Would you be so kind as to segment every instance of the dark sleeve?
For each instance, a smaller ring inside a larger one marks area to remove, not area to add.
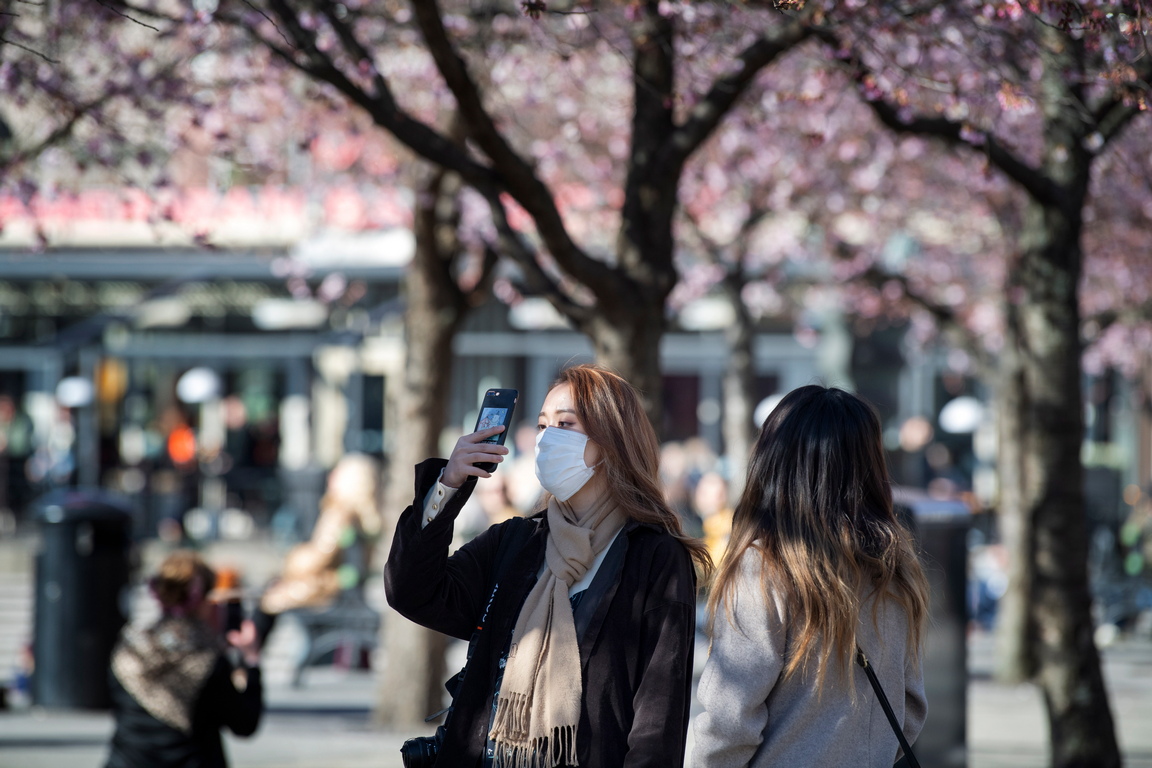
[[[437,480],[447,462],[442,459],[430,459],[417,466],[414,502],[399,517],[384,571],[385,592],[389,605],[407,618],[423,626],[460,639],[468,639],[474,630],[490,588],[491,575],[499,543],[510,523],[504,523],[491,527],[450,555],[454,521],[475,485],[475,478],[470,478],[425,527],[421,526],[424,499]]]
[[[258,729],[263,709],[263,694],[261,674],[259,667],[247,668],[247,683],[243,691],[237,690],[232,681],[233,666],[225,657],[221,655],[206,685],[201,705],[211,707],[213,716],[217,719],[221,726],[225,726],[238,736],[250,736]]]
[[[649,585],[652,592],[640,624],[642,675],[634,697],[634,719],[628,738],[628,750],[624,764],[625,768],[680,766],[684,761],[691,702],[695,632],[695,576],[690,556],[681,543],[670,537],[656,554]]]

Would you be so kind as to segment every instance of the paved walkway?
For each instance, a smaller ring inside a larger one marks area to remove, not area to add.
[[[373,693],[372,674],[316,668],[301,691],[272,685],[266,694],[268,709],[258,734],[248,740],[225,735],[226,749],[235,768],[400,768],[399,747],[405,737],[373,728],[369,711]],[[0,713],[0,766],[7,768],[96,768],[103,765],[113,722],[107,713],[23,710]]]
[[[280,663],[268,674],[267,695],[268,710],[260,731],[250,740],[225,737],[233,768],[400,768],[399,748],[408,733],[391,733],[373,727],[370,714],[376,693],[373,673],[321,667],[308,671],[303,689],[290,687],[287,667]],[[1033,686],[1004,686],[990,680],[993,648],[990,636],[975,634],[969,637],[968,766],[972,768],[1039,768],[1047,765],[1047,728],[1040,696]],[[109,714],[23,709],[0,711],[0,768],[97,768],[102,765],[111,728]],[[1152,768],[1152,638],[1122,640],[1104,650],[1105,673],[1127,768]],[[278,626],[272,637],[281,649],[275,655],[291,654],[291,629]],[[0,577],[8,566],[25,562],[26,556],[5,551],[0,541]],[[8,667],[0,667],[0,682],[8,677]],[[250,566],[259,561],[245,557]]]
[[[968,763],[971,768],[1041,768],[1048,765],[1048,728],[1042,698],[1037,688],[1031,685],[1007,686],[990,680],[993,658],[992,637],[974,634],[969,639],[968,733]],[[1126,768],[1152,768],[1152,639],[1143,638],[1118,641],[1103,651],[1105,678]]]
[[[269,709],[260,731],[250,740],[227,738],[227,747],[234,768],[400,768],[399,747],[407,735],[378,730],[371,725],[370,709],[375,695],[373,673],[320,668],[311,671],[302,690],[282,684],[270,686],[267,697]],[[973,678],[969,686],[968,757],[969,768],[1040,768],[1047,765],[1046,728],[1040,697],[1032,686],[1002,686],[983,676],[991,661],[989,639],[975,636],[971,645]],[[0,766],[7,768],[98,768],[104,758],[112,721],[107,714],[25,710],[0,712]],[[1105,668],[1127,768],[1152,768],[1152,641],[1121,642],[1105,651]]]

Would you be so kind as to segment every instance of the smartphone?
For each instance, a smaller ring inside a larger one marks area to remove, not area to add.
[[[244,610],[241,601],[237,599],[233,599],[225,602],[223,607],[224,613],[224,632],[239,630],[244,619]]]
[[[481,403],[475,431],[492,427],[503,425],[505,430],[482,441],[498,445],[504,445],[511,424],[511,420],[518,397],[518,389],[488,389],[485,394]],[[484,462],[474,465],[489,473],[494,471],[497,465],[489,462]]]

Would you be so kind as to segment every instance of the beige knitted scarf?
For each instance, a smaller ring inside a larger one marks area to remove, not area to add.
[[[503,768],[548,768],[577,765],[576,734],[581,712],[582,688],[580,656],[568,589],[585,575],[599,553],[609,544],[625,522],[624,514],[615,506],[607,493],[602,493],[589,509],[577,513],[569,505],[550,499],[547,512],[548,530],[545,553],[545,569],[524,602],[515,626],[491,735],[496,743],[499,765]]]

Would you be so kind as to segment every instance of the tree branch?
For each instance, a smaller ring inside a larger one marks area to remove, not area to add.
[[[127,87],[109,89],[97,98],[70,108],[70,116],[46,137],[31,146],[20,149],[7,156],[0,156],[0,169],[8,171],[38,156],[46,150],[63,142],[70,137],[81,119],[92,114],[102,106],[113,99],[123,95],[128,91]],[[56,98],[63,102],[68,102],[63,96],[57,95]]]
[[[634,111],[631,120],[631,150],[626,188],[633,190],[640,180],[651,176],[650,171],[661,167],[656,156],[667,143],[675,128],[673,107],[675,79],[674,46],[675,31],[672,17],[660,14],[658,3],[652,0],[641,3],[643,17],[633,25],[629,32],[633,45],[632,62]],[[676,178],[679,174],[679,168],[669,169],[667,175]]]
[[[736,72],[716,80],[682,125],[670,136],[667,147],[662,154],[661,162],[680,168],[698,147],[706,141],[735,103],[755,80],[761,71],[779,57],[810,37],[813,31],[806,17],[780,16],[788,20],[780,34],[772,38],[759,38],[738,55],[740,66]]]
[[[699,219],[685,208],[684,213],[686,219],[691,226],[691,230],[702,246],[705,253],[714,264],[726,267],[726,272],[742,280],[745,271],[744,258],[748,251],[748,240],[758,225],[772,212],[767,207],[754,207],[743,221],[738,231],[728,243],[720,243],[705,232]],[[736,258],[729,264],[725,265],[724,253],[737,250]]]
[[[862,92],[862,97],[880,121],[894,132],[936,138],[952,145],[965,147],[984,154],[992,164],[1025,189],[1028,194],[1043,205],[1061,207],[1066,197],[1064,189],[1038,169],[1028,164],[999,142],[992,133],[974,130],[965,124],[940,116],[907,114],[903,109],[876,93],[872,81],[874,74],[855,51],[841,42],[834,32],[827,28],[821,28],[815,33],[835,51],[850,51],[843,58],[843,66]]]
[[[478,189],[498,187],[499,180],[497,172],[471,158],[464,150],[438,131],[404,111],[397,103],[385,78],[373,67],[374,92],[370,93],[350,79],[330,57],[317,47],[315,34],[305,29],[294,6],[284,0],[269,0],[269,7],[279,23],[274,25],[281,35],[287,34],[296,50],[304,54],[305,60],[300,60],[295,50],[284,47],[262,36],[241,18],[220,14],[217,18],[244,32],[290,65],[319,81],[328,83],[371,116],[376,123],[390,132],[400,141],[426,160],[459,173],[469,184]],[[374,60],[349,30],[337,30],[343,44],[353,46],[349,53],[353,60]]]
[[[110,4],[101,0],[95,0],[100,5],[106,8],[117,15],[133,23],[156,32],[161,32],[158,28],[141,21],[130,14],[124,12]]]
[[[48,56],[42,52],[23,44],[6,38],[0,37],[0,44],[13,46],[39,58],[50,64],[59,64],[59,61]]]
[[[1092,112],[1092,119],[1098,131],[1106,144],[1121,132],[1126,125],[1141,111],[1136,105],[1127,101],[1122,92],[1112,91]],[[1149,83],[1152,79],[1152,57],[1146,56],[1137,70],[1136,80],[1144,85],[1145,89],[1149,88]]]
[[[906,275],[888,272],[876,266],[871,266],[861,275],[861,279],[878,290],[885,282],[894,281],[900,285],[903,295],[912,303],[929,313],[944,333],[951,333],[955,339],[959,340],[963,347],[975,356],[979,364],[986,366],[990,364],[984,348],[951,308],[933,301],[913,289]]]
[[[576,302],[563,290],[559,283],[550,277],[540,265],[537,254],[512,227],[508,221],[505,207],[498,195],[485,195],[499,236],[499,242],[509,256],[523,269],[530,289],[542,295],[549,300],[556,309],[578,326],[590,320],[593,314],[592,309]]]
[[[491,161],[500,178],[500,184],[532,217],[542,240],[561,267],[599,295],[614,283],[611,267],[587,255],[571,238],[565,226],[550,189],[540,180],[532,166],[510,146],[483,105],[479,88],[447,34],[438,2],[434,0],[415,0],[412,4],[414,16],[437,67],[456,100],[460,113],[468,126],[470,136]]]
[[[1082,318],[1082,325],[1094,323],[1098,326],[1097,335],[1116,323],[1132,324],[1152,321],[1152,300],[1147,300],[1141,304],[1134,306],[1110,309]]]
[[[44,139],[32,146],[24,148],[6,156],[0,157],[0,169],[6,172],[38,156],[46,150],[62,142],[70,136],[76,125],[83,116],[84,112],[78,111]]]

